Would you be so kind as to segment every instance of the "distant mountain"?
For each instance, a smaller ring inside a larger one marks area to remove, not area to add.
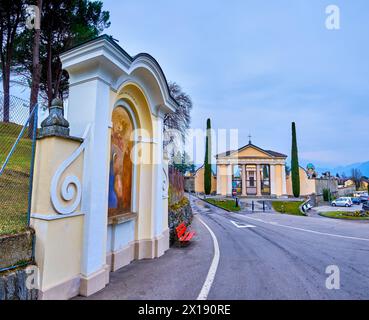
[[[326,167],[317,167],[316,170],[320,174],[324,172],[330,171],[332,175],[340,174],[345,173],[346,176],[350,176],[351,174],[352,169],[358,169],[361,171],[362,175],[369,177],[369,161],[367,162],[351,164],[346,166],[330,167],[332,168]]]

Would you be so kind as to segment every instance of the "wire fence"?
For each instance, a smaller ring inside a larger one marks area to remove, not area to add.
[[[18,233],[26,230],[29,225],[29,216],[31,200],[33,172],[33,167],[37,126],[38,105],[34,107],[30,110],[28,101],[12,96],[6,97],[0,91],[0,235],[9,235]]]

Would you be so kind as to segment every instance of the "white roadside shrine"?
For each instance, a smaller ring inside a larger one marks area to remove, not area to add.
[[[177,105],[170,95],[166,79],[158,63],[148,53],[131,57],[109,37],[102,36],[61,54],[63,68],[68,71],[70,78],[69,106],[67,118],[69,123],[63,118],[63,111],[60,101],[54,101],[49,117],[44,121],[37,144],[33,190],[31,223],[36,232],[35,256],[40,272],[40,299],[67,299],[78,295],[89,296],[104,288],[109,281],[109,273],[125,266],[136,259],[151,259],[162,256],[169,247],[168,212],[168,165],[163,153],[163,119],[166,113],[174,112]],[[131,163],[125,156],[130,151]]]

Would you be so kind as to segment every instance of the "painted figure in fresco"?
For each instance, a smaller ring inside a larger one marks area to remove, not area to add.
[[[133,128],[129,115],[125,109],[118,107],[113,111],[113,124],[111,140],[111,156],[110,169],[109,192],[109,215],[117,215],[126,213],[131,211],[131,198],[132,176],[132,163],[131,159],[132,145],[131,136]]]

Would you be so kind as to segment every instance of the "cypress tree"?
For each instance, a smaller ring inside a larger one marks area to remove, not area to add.
[[[294,197],[298,198],[300,195],[300,180],[299,171],[298,150],[297,144],[296,129],[296,125],[294,121],[292,124],[292,145],[291,164],[292,184],[293,193]]]
[[[205,194],[210,196],[211,192],[211,180],[212,176],[211,161],[211,144],[212,146],[211,137],[211,121],[209,118],[207,121],[206,146],[205,157],[204,170],[204,182]]]

